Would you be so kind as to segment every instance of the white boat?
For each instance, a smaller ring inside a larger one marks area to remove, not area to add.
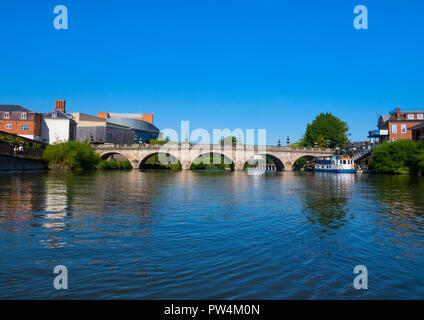
[[[345,173],[356,173],[355,167],[354,160],[352,160],[350,156],[342,155],[335,155],[330,157],[318,157],[317,162],[315,166],[315,172],[324,172]]]

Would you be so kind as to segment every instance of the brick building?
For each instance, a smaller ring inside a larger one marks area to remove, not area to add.
[[[0,130],[5,132],[15,134],[27,138],[40,141],[41,137],[41,131],[42,115],[39,113],[37,113],[18,105],[0,105]]]
[[[380,116],[377,125],[380,130],[369,131],[369,138],[375,139],[379,139],[380,143],[387,141],[394,141],[402,139],[413,139],[411,128],[415,127],[419,125],[424,124],[424,111],[403,111],[399,108],[397,108],[391,112],[387,115]]]
[[[415,126],[409,129],[411,132],[413,141],[414,140],[424,140],[424,123],[421,124],[416,126]]]

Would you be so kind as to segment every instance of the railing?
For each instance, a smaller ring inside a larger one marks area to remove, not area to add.
[[[357,160],[365,156],[366,156],[372,152],[375,147],[376,146],[371,146],[371,148],[369,149],[362,150],[357,153],[356,154],[352,156],[352,160],[356,161]]]
[[[46,144],[37,141],[1,131],[0,132],[0,155],[5,155],[15,157],[33,158],[37,159],[41,159],[45,148]],[[20,147],[18,146],[23,146],[23,151],[16,150],[15,147]]]

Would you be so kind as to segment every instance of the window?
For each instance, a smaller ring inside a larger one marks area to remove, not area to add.
[[[408,119],[411,119],[409,120],[414,119],[414,114],[408,114]]]
[[[4,119],[9,119],[10,117],[10,116],[9,112],[4,112]]]
[[[28,131],[29,130],[29,126],[27,125],[21,125],[21,130],[24,131]]]
[[[401,131],[402,133],[406,133],[407,131],[406,124],[402,124],[401,127]]]
[[[12,129],[12,124],[6,124],[6,129]]]
[[[52,113],[52,118],[57,118],[57,113],[53,112],[55,113]]]
[[[392,126],[392,133],[397,133],[397,126],[398,125],[394,124]]]
[[[21,119],[27,119],[27,113],[21,113]]]
[[[423,119],[424,117],[424,115],[422,114],[417,114],[417,119]]]

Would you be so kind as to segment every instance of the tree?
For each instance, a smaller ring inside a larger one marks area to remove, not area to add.
[[[325,148],[326,146],[326,141],[325,137],[321,134],[317,137],[317,144],[319,148]]]
[[[348,141],[347,134],[348,128],[347,123],[342,121],[330,113],[320,113],[311,124],[308,124],[304,135],[301,141],[304,146],[314,146],[316,142],[320,147],[325,147],[328,139],[329,144],[327,145],[332,148],[339,146],[344,147]]]
[[[236,145],[237,143],[237,138],[233,136],[231,137],[232,136],[228,136],[224,138],[221,138],[220,143],[222,145]]]
[[[424,143],[407,140],[399,140],[394,142],[386,142],[374,149],[371,156],[371,162],[370,169],[378,173],[403,174],[412,174],[421,175],[424,171]]]

